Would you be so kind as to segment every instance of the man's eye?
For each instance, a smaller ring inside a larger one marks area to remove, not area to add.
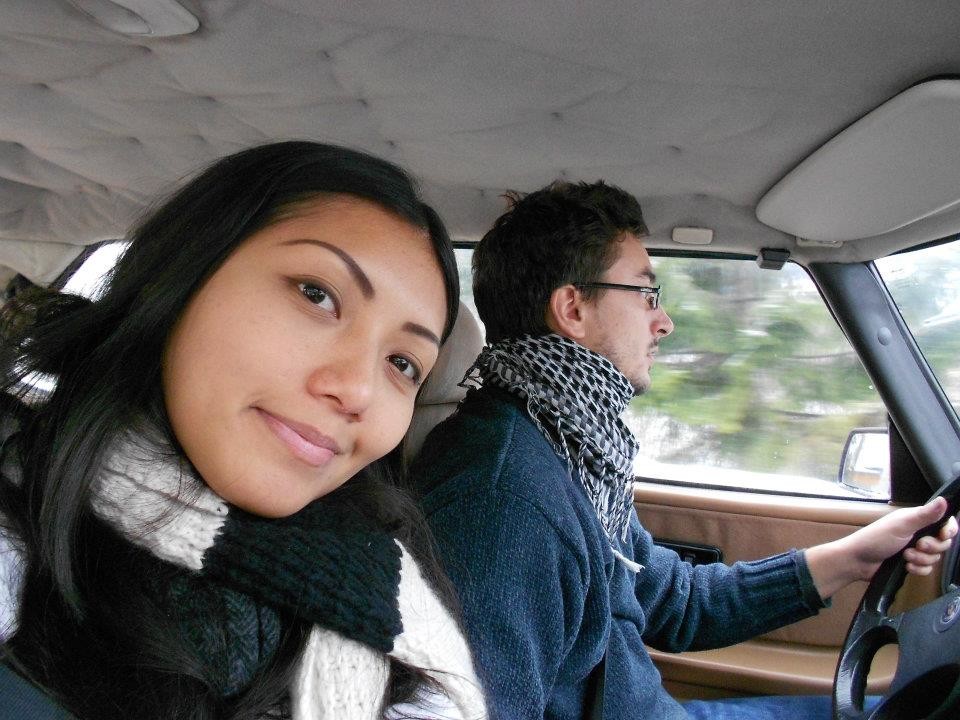
[[[400,372],[414,383],[419,384],[421,377],[420,369],[411,361],[406,357],[398,355],[392,355],[389,360]]]
[[[330,293],[323,288],[308,282],[300,282],[297,286],[302,295],[311,303],[332,313],[336,313],[337,309],[336,305]]]

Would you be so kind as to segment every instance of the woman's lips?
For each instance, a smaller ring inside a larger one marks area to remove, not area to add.
[[[287,446],[294,456],[312,466],[319,467],[330,461],[340,450],[335,441],[323,435],[313,428],[279,416],[274,415],[259,408],[255,408],[272,432]]]

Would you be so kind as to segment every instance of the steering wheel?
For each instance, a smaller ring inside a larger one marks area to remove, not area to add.
[[[960,717],[960,587],[951,584],[948,592],[921,607],[891,616],[889,609],[906,576],[906,562],[900,552],[883,562],[870,582],[852,622],[843,646],[834,681],[833,720],[946,720]],[[899,660],[892,683],[880,703],[870,710],[863,710],[867,676],[872,661],[879,648],[890,644],[899,645]],[[960,476],[943,487],[934,496],[944,496],[949,502],[944,518],[956,514],[960,505]],[[936,534],[944,519],[916,533],[910,545],[924,535]],[[957,548],[952,548],[948,556],[956,566],[958,555]]]

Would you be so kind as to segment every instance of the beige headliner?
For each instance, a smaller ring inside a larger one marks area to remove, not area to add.
[[[827,1],[609,0],[402,2],[307,0],[182,0],[201,22],[197,33],[168,39],[127,37],[100,27],[63,0],[5,0],[0,6],[0,263],[43,282],[54,278],[83,245],[118,236],[150,199],[213,158],[254,143],[283,138],[313,138],[362,147],[411,168],[458,238],[476,238],[500,211],[503,189],[530,190],[556,178],[610,180],[641,196],[652,232],[651,247],[669,247],[674,224],[715,228],[717,250],[756,252],[759,246],[790,247],[798,259],[859,259],[891,247],[798,248],[791,237],[760,224],[753,213],[758,199],[801,159],[853,121],[922,78],[960,72],[960,5],[952,0]]]

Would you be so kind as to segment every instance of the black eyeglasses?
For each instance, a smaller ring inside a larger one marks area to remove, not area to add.
[[[624,290],[638,292],[645,296],[651,310],[658,309],[660,302],[661,290],[661,286],[654,287],[603,282],[574,282],[573,285],[578,288],[590,288]]]

